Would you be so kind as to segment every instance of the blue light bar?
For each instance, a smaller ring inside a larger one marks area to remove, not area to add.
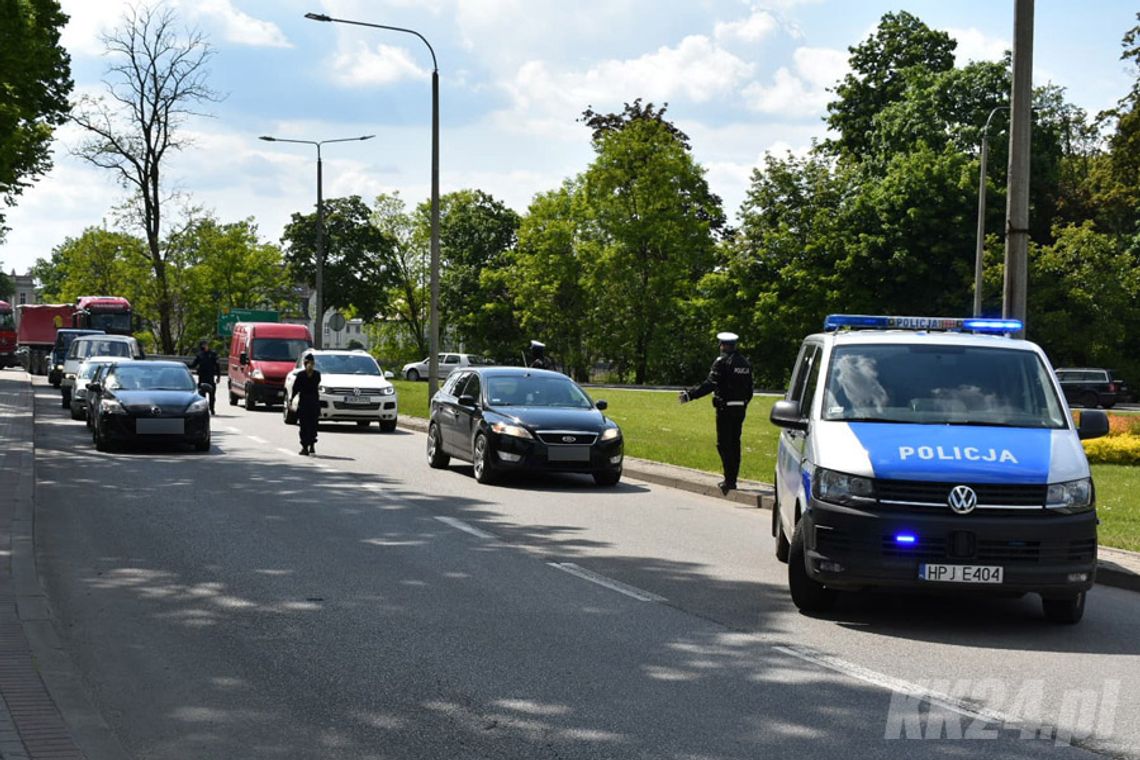
[[[895,540],[897,544],[914,545],[917,541],[916,535],[908,533],[900,533],[895,535]]]
[[[826,317],[824,323],[824,331],[835,331],[843,328],[854,329],[886,329],[927,331],[968,331],[982,333],[1005,334],[1022,331],[1024,325],[1018,320],[998,319],[873,315],[830,314]]]

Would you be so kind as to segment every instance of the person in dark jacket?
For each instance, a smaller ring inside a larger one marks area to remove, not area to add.
[[[199,346],[199,352],[189,366],[190,370],[197,369],[199,384],[209,384],[210,388],[208,393],[210,414],[215,415],[216,388],[220,377],[220,361],[217,353],[210,349],[208,341],[202,340]]]
[[[532,356],[531,368],[544,369],[554,369],[553,363],[545,354],[545,344],[533,339],[530,344]]]
[[[753,380],[751,366],[747,359],[737,351],[738,336],[730,331],[717,334],[721,352],[713,363],[707,379],[698,385],[680,392],[679,397],[682,404],[713,392],[713,404],[716,412],[717,449],[722,461],[724,480],[717,485],[724,494],[737,487],[737,479],[741,461],[741,435],[747,407],[753,396]]]
[[[310,354],[304,357],[302,371],[297,374],[292,387],[291,404],[294,398],[298,398],[297,411],[297,418],[300,429],[301,456],[315,454],[315,448],[320,410],[319,388],[321,383],[321,373],[315,369],[314,357]]]

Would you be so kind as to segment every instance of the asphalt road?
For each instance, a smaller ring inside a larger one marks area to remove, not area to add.
[[[315,458],[297,456],[296,428],[284,426],[279,413],[229,408],[221,395],[212,451],[95,452],[83,423],[70,422],[50,387],[37,388],[37,561],[61,634],[98,707],[126,748],[137,758],[739,758],[1140,756],[1140,594],[1096,587],[1081,626],[1056,628],[1041,620],[1038,600],[990,601],[852,596],[825,618],[798,615],[787,598],[784,567],[773,558],[768,513],[633,481],[598,490],[586,476],[520,480],[491,488],[475,484],[469,466],[434,472],[424,464],[422,434],[324,426]],[[1053,739],[1023,739],[1026,725]]]

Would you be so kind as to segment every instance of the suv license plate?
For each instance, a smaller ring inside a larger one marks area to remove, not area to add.
[[[919,570],[919,579],[927,581],[965,583],[978,583],[999,584],[1003,582],[1003,567],[999,566],[956,565],[938,564],[921,564]]]

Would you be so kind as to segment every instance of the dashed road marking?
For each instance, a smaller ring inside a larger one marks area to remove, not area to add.
[[[643,602],[653,602],[663,603],[668,600],[663,597],[612,579],[581,567],[573,563],[562,563],[550,562],[547,564],[554,568]]]
[[[482,539],[497,539],[498,537],[491,533],[484,531],[456,518],[441,516],[436,516],[435,519],[456,529]]]
[[[265,445],[269,442],[258,436],[253,435],[249,435],[246,437],[257,443]]]

